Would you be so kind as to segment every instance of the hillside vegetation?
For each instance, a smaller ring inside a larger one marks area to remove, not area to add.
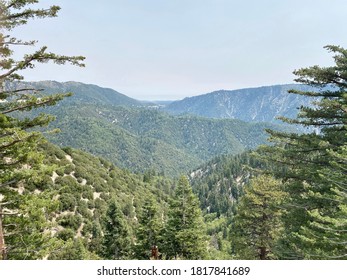
[[[60,89],[64,92],[71,89],[76,91],[73,96],[67,98],[55,106],[30,112],[25,116],[32,116],[43,112],[51,114],[56,117],[56,121],[52,122],[50,127],[60,129],[61,133],[47,136],[49,140],[62,147],[71,146],[105,158],[119,166],[135,172],[143,172],[150,169],[154,169],[169,176],[177,176],[195,168],[205,161],[222,154],[237,154],[249,149],[253,149],[266,142],[265,128],[280,128],[275,125],[263,123],[247,123],[239,120],[229,119],[218,120],[192,116],[173,116],[155,109],[141,106],[133,100],[130,101],[117,93],[91,85],[77,83],[37,82],[28,85],[46,89],[50,92]],[[95,93],[95,98],[91,95]]]
[[[48,166],[55,166],[54,171],[48,172],[45,176],[21,185],[17,195],[17,202],[23,204],[22,211],[28,211],[28,206],[32,208],[30,213],[36,213],[34,221],[25,216],[21,218],[9,216],[4,217],[4,224],[18,223],[21,228],[21,234],[11,235],[6,239],[9,259],[34,259],[38,258],[59,259],[98,259],[102,258],[149,259],[152,243],[159,247],[161,259],[172,258],[178,255],[182,258],[217,258],[219,249],[213,246],[212,237],[207,234],[198,204],[198,200],[191,191],[188,181],[184,178],[175,181],[149,173],[138,175],[119,169],[108,161],[74,149],[69,148],[61,149],[47,142],[40,148],[45,156],[44,164]],[[177,242],[175,233],[185,234],[186,229],[190,236],[196,230],[196,238],[203,240],[200,244],[193,240],[191,249],[184,248],[172,250],[172,242]],[[181,220],[182,211],[192,211],[196,217],[184,228]],[[180,192],[185,192],[184,197],[189,200],[190,207],[185,209],[180,206]],[[117,255],[114,250],[109,251],[109,247],[117,248]],[[45,208],[44,212],[39,209],[40,205]],[[13,197],[17,191],[13,190]],[[113,224],[110,228],[109,222]]]

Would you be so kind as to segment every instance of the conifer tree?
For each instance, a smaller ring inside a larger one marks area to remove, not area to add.
[[[303,134],[295,133],[286,133],[269,130],[270,139],[275,145],[262,148],[258,153],[264,158],[280,167],[275,175],[286,181],[286,190],[289,194],[286,202],[287,212],[285,223],[286,234],[283,239],[282,258],[307,259],[347,258],[346,245],[347,237],[342,217],[345,212],[346,202],[345,198],[346,192],[346,171],[345,167],[346,159],[345,148],[347,144],[346,132],[347,128],[347,50],[341,47],[328,45],[324,48],[333,53],[335,65],[328,67],[315,66],[294,71],[297,77],[295,81],[312,86],[312,91],[289,91],[294,94],[299,94],[313,98],[313,107],[301,107],[296,119],[280,118],[285,122],[311,128],[308,132]],[[286,173],[282,172],[281,168],[285,169]]]
[[[309,222],[301,228],[301,230],[294,235],[305,245],[303,252],[307,258],[322,259],[347,259],[347,253],[346,245],[347,241],[347,154],[347,144],[336,151],[327,151],[330,158],[330,164],[318,171],[321,183],[330,187],[329,192],[322,193],[311,190],[307,193],[307,199],[314,201],[326,202],[321,208],[315,208],[308,211]],[[329,205],[331,209],[327,209]]]
[[[282,211],[280,207],[286,194],[281,189],[280,182],[269,176],[263,175],[251,180],[250,185],[245,189],[245,193],[238,204],[237,213],[234,218],[232,228],[232,244],[236,257],[240,259],[258,259],[263,260],[276,258],[276,243],[281,234],[282,228],[280,219]]]
[[[114,201],[110,203],[107,211],[105,220],[104,241],[104,256],[108,259],[128,259],[130,256],[131,241],[129,229],[125,219],[124,215],[117,205],[117,202]]]
[[[52,229],[52,225],[48,219],[52,219],[52,215],[58,208],[58,201],[54,201],[50,200],[51,194],[43,193],[41,194],[29,194],[17,196],[15,201],[11,201],[11,205],[16,207],[15,210],[6,208],[6,204],[2,211],[5,213],[3,221],[5,235],[7,255],[6,256],[7,259],[41,259],[48,254],[52,243],[50,231]]]
[[[174,196],[169,205],[168,221],[165,230],[165,253],[167,258],[199,259],[203,259],[207,257],[207,236],[205,232],[205,227],[201,211],[199,207],[199,201],[193,193],[187,178],[183,176],[179,179],[177,187],[176,187]]]
[[[13,37],[10,32],[16,27],[27,24],[29,20],[39,18],[56,17],[60,7],[52,6],[46,9],[35,9],[34,5],[40,1],[34,0],[0,0],[0,7],[0,129],[0,203],[5,204],[7,209],[15,207],[11,202],[16,200],[16,193],[10,190],[16,189],[22,180],[38,180],[43,172],[53,171],[43,165],[43,156],[38,150],[38,144],[44,141],[42,135],[33,128],[47,125],[53,118],[44,114],[31,118],[21,118],[21,112],[44,106],[50,106],[70,94],[63,94],[43,95],[40,89],[23,87],[18,82],[25,78],[18,73],[23,70],[34,68],[36,63],[45,63],[50,61],[59,64],[71,63],[72,65],[83,66],[84,57],[57,55],[47,51],[46,45],[18,60],[14,58],[13,47],[35,47],[36,41],[25,41]],[[6,258],[6,238],[1,238],[0,246],[1,258]],[[0,232],[7,234],[4,227]],[[0,219],[2,219],[5,213],[1,212]],[[16,113],[16,118],[12,113]]]
[[[27,88],[19,85],[14,81],[19,81],[25,78],[17,73],[22,70],[34,68],[36,63],[45,63],[51,61],[57,64],[62,64],[69,63],[80,66],[84,66],[81,62],[84,58],[80,56],[74,57],[57,55],[47,51],[47,47],[45,46],[30,54],[25,55],[20,61],[13,58],[13,46],[19,46],[26,47],[35,45],[37,41],[23,41],[11,36],[10,32],[16,27],[27,23],[29,19],[51,17],[55,17],[60,8],[57,6],[53,6],[47,9],[34,9],[27,7],[39,2],[35,0],[13,0],[11,1],[0,1],[0,55],[1,59],[0,68],[0,138],[1,169],[0,184],[1,188],[17,182],[24,176],[22,172],[17,171],[25,164],[29,164],[34,170],[34,163],[43,160],[37,152],[37,142],[42,141],[40,133],[32,131],[32,128],[47,125],[53,118],[50,116],[42,114],[31,119],[25,118],[14,118],[11,113],[31,110],[35,108],[54,105],[59,100],[70,94],[60,94],[46,95],[40,94],[41,90],[33,88]],[[28,176],[29,171],[24,174]]]
[[[136,234],[137,239],[136,250],[136,259],[149,259],[150,257],[151,247],[156,246],[160,251],[161,247],[160,245],[161,243],[161,232],[163,227],[163,223],[159,215],[159,211],[155,201],[153,197],[149,197],[146,201],[143,207],[142,213],[138,218],[139,223]]]
[[[102,228],[98,218],[97,218],[92,222],[91,238],[90,242],[88,244],[88,250],[95,253],[95,254],[102,255],[103,251],[103,245]]]

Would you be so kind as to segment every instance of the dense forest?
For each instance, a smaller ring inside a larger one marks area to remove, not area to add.
[[[126,168],[134,172],[142,172],[151,169],[171,177],[176,177],[198,167],[206,161],[218,155],[227,154],[237,154],[246,150],[253,149],[261,144],[265,144],[267,136],[264,129],[288,130],[288,127],[266,123],[249,123],[234,119],[210,119],[191,115],[173,116],[151,107],[141,106],[137,103],[119,98],[104,102],[104,99],[95,100],[99,95],[103,96],[104,89],[94,89],[93,85],[73,84],[65,84],[42,82],[34,83],[8,83],[7,88],[18,89],[28,87],[42,88],[49,93],[56,88],[64,92],[73,91],[74,95],[51,107],[35,109],[20,115],[31,118],[42,113],[52,114],[57,118],[49,125],[48,129],[60,129],[60,133],[47,135],[48,140],[63,147],[70,146],[105,158],[120,167]],[[112,94],[116,96],[123,97],[116,93]],[[91,94],[94,98],[90,98]]]
[[[312,66],[294,71],[295,81],[306,86],[290,90],[290,94],[312,100],[311,105],[301,104],[297,117],[279,117],[290,129],[263,123],[248,123],[238,120],[220,120],[191,116],[172,116],[152,108],[142,107],[141,103],[106,90],[97,98],[90,97],[88,101],[77,98],[68,101],[73,92],[46,92],[32,83],[23,83],[24,77],[19,74],[21,70],[34,68],[37,63],[51,62],[84,67],[84,57],[57,55],[42,47],[18,60],[13,55],[14,46],[23,48],[36,46],[36,41],[23,41],[12,36],[12,30],[36,18],[56,17],[60,8],[56,5],[45,9],[34,9],[35,0],[0,1],[0,54],[1,58],[0,129],[0,259],[54,259],[65,260],[88,259],[191,259],[347,259],[347,221],[347,50],[339,46],[325,46],[326,50],[332,53],[334,65],[329,67]],[[297,130],[297,126],[306,127],[307,131]]]

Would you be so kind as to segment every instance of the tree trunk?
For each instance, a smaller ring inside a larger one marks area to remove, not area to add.
[[[267,252],[266,247],[260,247],[260,252],[259,256],[260,260],[266,260]]]
[[[0,203],[0,260],[5,260],[7,256],[6,248],[5,244],[4,233],[2,223],[2,208]]]

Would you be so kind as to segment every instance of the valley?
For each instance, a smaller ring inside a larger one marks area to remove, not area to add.
[[[286,127],[269,123],[248,123],[244,121],[235,119],[213,119],[190,115],[173,116],[147,105],[143,105],[138,101],[128,98],[117,92],[95,86],[72,82],[67,83],[47,82],[39,82],[21,85],[23,86],[41,88],[48,92],[75,93],[72,97],[66,98],[55,106],[30,112],[30,116],[36,115],[43,112],[55,116],[56,120],[51,123],[49,128],[60,128],[60,133],[47,136],[49,140],[62,147],[69,146],[103,157],[117,165],[135,172],[142,172],[152,169],[172,177],[184,174],[216,156],[227,154],[236,154],[256,148],[258,145],[267,143],[267,136],[263,129],[270,129],[289,130]]]
[[[91,1],[60,1],[67,11],[62,14],[63,22],[51,20],[51,24],[40,24],[41,19],[58,17],[61,7],[36,0],[2,0],[0,7],[0,260],[177,260],[347,260],[347,50],[339,45],[325,45],[323,50],[331,54],[329,64],[317,49],[317,45],[330,41],[339,42],[345,37],[336,26],[343,26],[343,5],[317,3],[308,5],[300,2],[300,9],[283,1],[274,5],[263,4],[250,8],[248,3],[233,1],[216,1],[202,5],[196,1],[141,1],[110,1],[105,5]],[[250,267],[222,267],[213,265],[213,279],[222,275],[247,276]],[[2,276],[8,272],[11,279],[19,272],[32,279],[25,268],[19,270],[4,261]],[[83,278],[81,270],[72,265],[77,277],[59,263],[56,272],[67,272],[70,278]],[[315,271],[306,269],[312,277],[316,271],[324,276],[340,270],[327,265]],[[206,268],[199,264],[192,268],[194,276],[207,275]],[[265,278],[283,270],[270,266],[264,273]],[[47,278],[52,272],[42,276],[38,270],[33,277]],[[53,65],[67,65],[62,72]],[[325,66],[312,65],[312,58]],[[299,277],[305,275],[298,268]],[[112,85],[113,89],[99,85]]]
[[[55,118],[47,127],[38,129],[48,139],[39,146],[39,153],[44,157],[37,180],[29,179],[19,188],[23,214],[28,212],[33,203],[46,207],[44,219],[39,211],[36,218],[26,226],[27,221],[19,222],[16,218],[6,217],[3,222],[17,224],[22,227],[28,244],[35,246],[48,246],[49,250],[41,249],[36,254],[16,248],[19,241],[15,235],[6,238],[7,244],[11,244],[9,258],[14,259],[110,259],[150,259],[149,244],[154,243],[160,250],[160,258],[169,259],[174,258],[179,254],[182,259],[214,259],[255,258],[256,248],[252,253],[237,249],[245,240],[238,224],[246,222],[251,218],[242,204],[257,201],[252,207],[258,207],[258,198],[250,196],[253,190],[250,185],[265,178],[263,173],[288,174],[287,166],[280,167],[262,157],[262,149],[272,149],[273,135],[301,135],[304,130],[279,124],[275,114],[282,112],[287,117],[295,116],[299,106],[311,107],[300,95],[292,98],[291,93],[284,93],[285,89],[311,90],[311,87],[300,85],[287,85],[235,91],[222,91],[172,102],[150,102],[138,101],[111,89],[75,82],[60,83],[52,81],[11,83],[5,85],[12,91],[28,88],[40,89],[41,98],[49,98],[52,93],[71,94],[53,106],[42,107],[25,112],[10,114],[24,122],[48,114]],[[191,249],[171,249],[180,239],[191,242]],[[180,219],[179,215],[194,215],[187,229]],[[271,189],[270,196],[284,196],[282,192]],[[6,197],[16,197],[16,191],[10,190]],[[45,233],[37,233],[37,228],[43,228]],[[239,208],[245,216],[240,219]],[[55,129],[59,129],[59,133],[49,133]],[[108,250],[108,245],[117,251]],[[264,234],[271,229],[266,227]],[[270,181],[275,186],[277,181]],[[171,234],[179,232],[177,236]]]

